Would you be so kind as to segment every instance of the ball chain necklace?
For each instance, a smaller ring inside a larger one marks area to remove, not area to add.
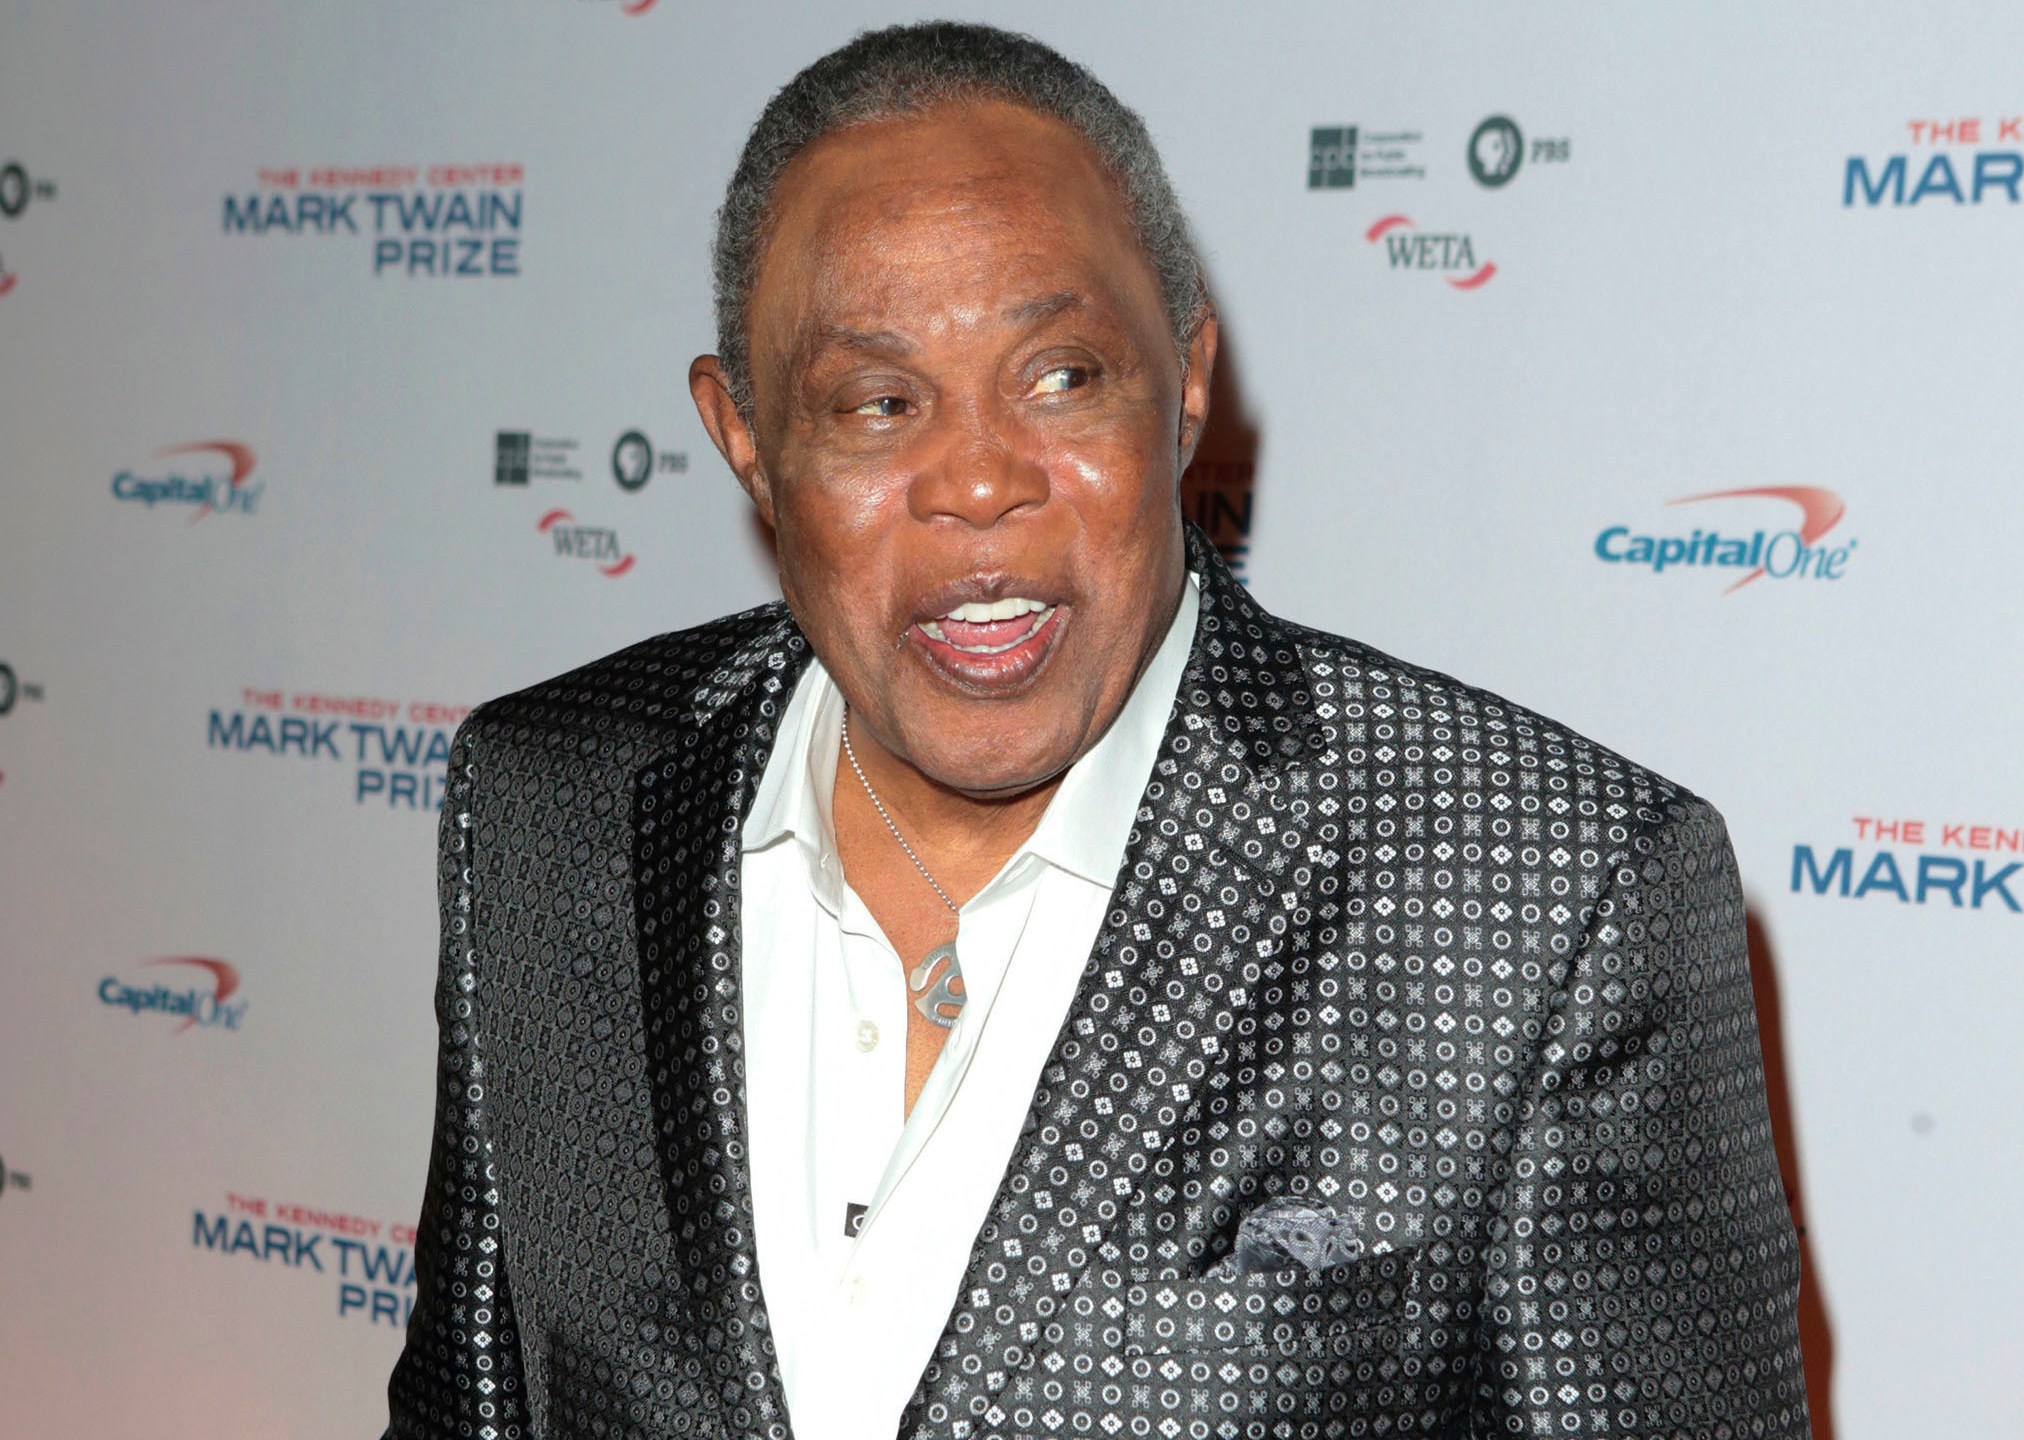
[[[967,995],[953,939],[934,948],[906,974],[913,1005],[924,1018],[943,1029],[953,1027],[962,1010]],[[960,916],[959,908],[929,871],[901,833],[869,781],[854,752],[849,734],[847,706],[842,723],[842,745],[848,761],[881,819],[907,857],[952,915]]]

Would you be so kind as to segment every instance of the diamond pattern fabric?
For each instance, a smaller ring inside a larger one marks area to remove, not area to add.
[[[1132,1435],[1181,1440],[1365,1436],[1800,1437],[1809,1434],[1795,1320],[1798,1255],[1770,1140],[1735,864],[1717,812],[1681,788],[1497,696],[1266,614],[1191,528],[1190,565],[1205,577],[1196,643],[1082,986],[1055,1044],[953,1311],[899,1432],[910,1440]],[[778,604],[642,644],[476,711],[458,734],[442,825],[441,1069],[413,1322],[390,1388],[394,1440],[521,1440],[525,1437],[789,1437],[752,1234],[738,976],[738,832],[808,647]],[[1292,1214],[1308,1228],[1269,1247],[1249,1240]],[[1237,1263],[1240,1234],[1287,1268]]]

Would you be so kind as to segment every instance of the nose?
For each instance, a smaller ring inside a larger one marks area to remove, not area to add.
[[[1050,492],[1047,468],[1031,450],[1030,441],[1001,418],[986,412],[946,419],[939,442],[919,467],[909,492],[909,508],[915,519],[928,522],[947,517],[977,529],[989,529],[1016,512],[1044,504]]]

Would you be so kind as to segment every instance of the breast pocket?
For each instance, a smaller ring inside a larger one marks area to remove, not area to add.
[[[1122,1353],[1127,1357],[1196,1356],[1250,1352],[1250,1358],[1267,1361],[1274,1352],[1287,1359],[1341,1356],[1381,1346],[1399,1328],[1420,1286],[1421,1254],[1417,1247],[1378,1254],[1320,1271],[1296,1269],[1238,1275],[1213,1273],[1197,1279],[1133,1286],[1125,1302],[1133,1318]]]

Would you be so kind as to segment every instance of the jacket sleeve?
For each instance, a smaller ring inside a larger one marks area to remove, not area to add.
[[[1797,1327],[1798,1251],[1774,1153],[1748,966],[1744,902],[1725,826],[1712,807],[1686,798],[1635,838],[1588,925],[1518,1093],[1505,1193],[1487,1231],[1473,1434],[1483,1437],[1809,1437]]]
[[[389,1440],[522,1440],[528,1433],[518,1331],[504,1267],[498,1189],[488,1125],[487,1078],[480,1005],[483,997],[473,945],[473,772],[467,721],[452,747],[449,781],[439,829],[440,972],[436,999],[440,1039],[433,1145],[415,1250],[418,1289],[404,1348],[389,1384]]]

